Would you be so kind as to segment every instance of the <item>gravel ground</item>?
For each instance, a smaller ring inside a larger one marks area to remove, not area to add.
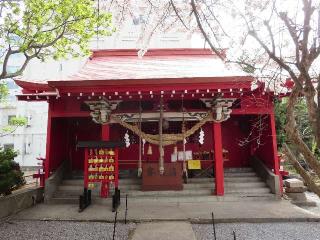
[[[113,224],[96,222],[76,222],[54,221],[9,221],[7,222],[0,222],[0,239],[8,239],[12,240],[19,239],[26,239],[31,240],[36,239],[47,240],[66,239],[70,240],[75,239],[79,240],[84,239],[97,239],[112,240]],[[308,223],[242,223],[236,224],[232,223],[228,224],[216,224],[216,232],[217,240],[233,240],[232,230],[236,232],[237,240],[320,240],[320,223],[313,223]],[[192,224],[197,240],[214,240],[213,234],[212,225],[208,224]],[[115,240],[127,240],[130,234],[131,236],[137,224],[130,224],[117,224],[116,236]]]
[[[320,240],[320,223],[313,223],[255,223],[223,224],[216,224],[216,234],[217,240],[234,240],[232,231],[235,231],[237,240],[304,240]],[[204,224],[205,225],[194,224],[193,227],[197,240],[210,240],[214,239],[213,234],[213,229],[212,225]]]
[[[26,239],[31,240],[36,239],[47,240],[66,239],[70,240],[75,239],[79,240],[83,239],[87,240],[92,239],[98,240],[102,239],[107,240],[112,239],[113,229],[113,224],[108,223],[90,222],[74,222],[52,221],[10,221],[6,222],[0,222],[0,239],[5,239],[16,240]],[[130,232],[134,230],[136,226],[135,224],[117,224],[115,240],[127,240]]]

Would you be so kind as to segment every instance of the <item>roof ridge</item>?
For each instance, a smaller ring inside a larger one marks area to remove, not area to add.
[[[155,48],[153,49],[148,49],[148,51],[143,55],[146,56],[177,56],[181,55],[188,56],[201,55],[199,56],[207,55],[211,55],[215,56],[217,55],[211,51],[213,50],[206,48]],[[93,49],[92,52],[91,58],[105,57],[132,56],[138,56],[139,49]],[[225,49],[221,49],[221,54],[224,55],[225,53]]]

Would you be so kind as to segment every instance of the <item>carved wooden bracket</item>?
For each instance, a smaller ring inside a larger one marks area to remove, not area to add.
[[[231,107],[232,105],[236,100],[236,98],[224,98],[206,99],[202,98],[200,99],[204,104],[205,102],[206,107],[212,110],[213,114],[213,118],[217,121],[225,121],[230,118],[230,115],[232,111]]]
[[[85,102],[89,107],[91,111],[90,115],[95,123],[101,124],[105,124],[109,123],[110,119],[111,112],[116,109],[118,105],[121,101],[109,101],[105,99],[101,99],[103,100],[93,101],[85,101]]]

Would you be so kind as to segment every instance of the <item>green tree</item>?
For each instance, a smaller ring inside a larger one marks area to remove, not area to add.
[[[285,127],[286,119],[286,103],[280,99],[275,101],[274,112],[275,110],[275,121],[276,125],[277,141],[278,147],[282,148],[283,143],[285,143],[286,139],[286,133],[284,127]]]
[[[4,101],[8,95],[8,89],[6,84],[3,80],[1,83],[0,81],[0,103]]]
[[[2,137],[10,134],[14,132],[15,132],[18,127],[25,126],[27,123],[27,119],[24,117],[18,116],[16,116],[11,118],[9,124],[0,128],[0,137]]]
[[[18,155],[16,154],[18,153],[11,149],[0,149],[0,195],[8,195],[14,190],[20,187],[25,184],[25,181],[23,177],[23,174],[20,169],[19,164],[14,161],[14,158]]]
[[[108,35],[112,31],[111,26],[111,15],[107,13],[99,13],[98,15],[94,5],[96,3],[91,0],[36,0],[14,1],[5,0],[0,2],[0,9],[2,9],[0,23],[0,59],[2,66],[2,70],[0,65],[0,80],[18,76],[22,74],[31,59],[37,58],[43,60],[51,57],[55,59],[81,56],[89,54],[89,41],[97,34],[103,36]],[[12,71],[9,71],[10,58],[16,54],[20,54],[24,56],[24,60],[20,67]]]

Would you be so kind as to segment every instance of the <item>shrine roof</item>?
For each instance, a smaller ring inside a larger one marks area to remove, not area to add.
[[[238,67],[234,64],[226,64],[209,49],[149,49],[143,57],[138,57],[138,50],[134,49],[117,49],[115,50],[93,50],[91,57],[86,61],[84,65],[78,72],[63,78],[58,79],[38,79],[16,78],[16,83],[25,89],[32,90],[43,90],[47,88],[53,88],[61,86],[82,86],[105,85],[146,84],[159,84],[162,79],[163,83],[176,83],[174,82],[186,83],[191,82],[195,79],[199,82],[226,82],[230,83],[251,82],[252,78]]]

